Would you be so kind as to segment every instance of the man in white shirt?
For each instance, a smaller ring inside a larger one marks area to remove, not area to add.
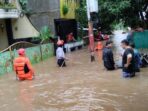
[[[63,48],[63,44],[64,44],[62,40],[58,40],[58,43],[57,41],[58,49],[57,47],[56,53],[57,63],[59,67],[66,67],[65,58],[65,54]]]

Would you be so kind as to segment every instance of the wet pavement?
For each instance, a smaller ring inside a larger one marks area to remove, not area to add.
[[[5,75],[0,77],[0,111],[148,111],[148,68],[142,69],[141,73],[138,73],[136,77],[131,79],[126,79],[122,78],[121,73],[121,69],[109,72],[104,69],[100,56],[97,58],[98,53],[96,53],[96,62],[92,63],[90,62],[89,53],[87,49],[82,49],[84,50],[77,51],[67,55],[70,60],[67,63],[68,67],[64,68],[58,68],[55,61],[55,57],[34,66],[36,73],[36,79],[32,81],[26,81],[20,82],[15,80],[15,73]]]

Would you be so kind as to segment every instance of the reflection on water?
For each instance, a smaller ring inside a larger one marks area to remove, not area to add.
[[[19,88],[18,93],[19,91],[19,96],[18,100],[19,100],[21,105],[25,108],[26,111],[32,111],[33,109],[32,103],[34,94],[34,90],[36,89],[28,90],[28,86],[29,86],[33,83],[29,82],[27,83],[21,83],[19,84]]]
[[[0,111],[148,111],[148,80],[147,82],[148,77],[147,73],[148,69],[142,69],[142,72],[138,74],[136,78],[130,79],[123,79],[121,76],[121,70],[111,71],[111,72],[104,70],[102,63],[100,58],[99,58],[99,62],[90,63],[88,50],[86,49],[79,51],[67,55],[71,60],[67,61],[68,67],[61,69],[56,66],[55,57],[49,60],[35,66],[36,72],[36,80],[32,81],[27,81],[19,82],[15,80],[15,76],[14,74],[2,76],[0,79]],[[115,44],[119,45],[116,40]],[[101,56],[96,55],[97,57],[101,57]]]

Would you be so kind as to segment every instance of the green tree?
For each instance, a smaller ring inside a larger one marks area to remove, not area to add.
[[[99,12],[102,24],[106,27],[107,27],[107,24],[110,29],[112,27],[110,27],[113,23],[117,24],[121,22],[122,21],[126,27],[127,26],[135,27],[142,23],[139,23],[139,11],[142,11],[144,6],[147,2],[147,0],[99,0],[100,12]]]
[[[75,12],[76,16],[76,19],[79,23],[81,28],[82,27],[87,27],[87,22],[88,22],[87,18],[87,14],[86,9],[87,11],[86,6],[86,0],[81,0],[80,3],[80,7],[77,8]]]
[[[51,32],[51,31],[48,26],[44,26],[44,28],[43,26],[40,32],[40,36],[39,37],[42,41],[49,40],[49,38],[53,37],[52,33]]]
[[[78,34],[80,38],[84,36],[85,32],[84,34],[83,28],[84,28],[88,27],[88,23],[87,14],[86,9],[87,11],[86,6],[86,0],[80,0],[79,3],[80,3],[80,7],[78,7],[75,11],[76,19],[78,22],[80,30],[79,28],[78,33]]]
[[[128,26],[135,27],[142,23],[140,22],[139,24],[139,11],[142,11],[145,4],[147,4],[147,0],[98,0],[99,4],[99,14],[98,12],[100,23],[101,21],[101,27],[106,30],[111,30],[113,25],[119,23],[121,26],[121,21],[124,26]],[[76,10],[76,16],[78,21],[82,26],[86,26],[87,22],[86,9],[86,0],[81,0],[81,4],[82,6]]]
[[[26,9],[27,7],[26,6],[28,2],[28,0],[19,0],[19,1],[21,5],[23,10],[28,10]]]

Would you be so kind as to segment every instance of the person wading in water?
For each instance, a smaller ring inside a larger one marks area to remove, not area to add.
[[[29,58],[26,57],[25,53],[25,49],[22,48],[18,50],[18,55],[20,56],[16,58],[13,63],[14,69],[15,73],[16,71],[16,76],[18,80],[32,80],[34,77],[34,71],[30,62]]]
[[[107,41],[106,44],[105,48],[103,50],[103,59],[104,65],[107,70],[114,70],[115,68],[115,64],[113,55],[112,48],[111,50],[113,42],[111,41]]]
[[[63,49],[63,45],[65,43],[61,40],[58,40],[57,44],[58,48],[57,47],[56,53],[57,63],[59,67],[66,67],[66,64],[65,59],[66,61],[65,54]]]
[[[121,43],[121,47],[125,50],[122,56],[122,60],[123,74],[122,72],[123,76],[123,77],[127,78],[130,77],[134,77],[135,75],[135,65],[134,54],[134,50],[129,46],[129,42],[127,40],[123,40]]]

